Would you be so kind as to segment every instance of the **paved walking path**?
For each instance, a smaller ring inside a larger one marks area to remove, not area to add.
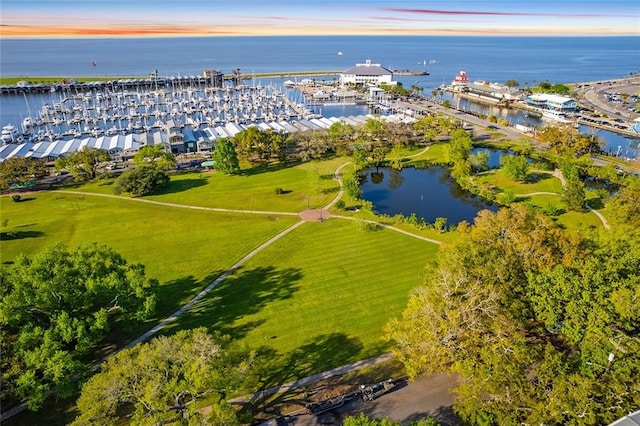
[[[223,273],[215,280],[197,295],[171,315],[163,320],[151,329],[124,347],[129,348],[147,340],[156,334],[170,323],[174,321],[181,315],[189,309],[223,281],[228,276],[234,272],[245,263],[259,252],[276,241],[302,225],[305,221],[300,221],[295,224],[287,228],[258,247],[246,255]]]
[[[292,382],[256,392],[246,397],[241,397],[230,400],[231,403],[238,403],[253,402],[280,393],[310,385],[319,381],[328,379],[336,376],[340,376],[350,372],[391,360],[393,357],[391,353],[387,353],[382,355],[363,360],[304,378]]]

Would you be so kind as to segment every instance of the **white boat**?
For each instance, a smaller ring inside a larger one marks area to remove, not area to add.
[[[20,134],[15,126],[8,124],[2,128],[1,136],[0,136],[3,144],[18,143],[22,143],[23,139],[22,135]]]
[[[340,51],[338,51],[337,54],[338,56],[342,56],[344,54]]]
[[[552,110],[544,110],[542,113],[542,118],[544,118],[552,120],[563,123],[569,123],[573,122],[566,116],[566,114],[560,111]]]

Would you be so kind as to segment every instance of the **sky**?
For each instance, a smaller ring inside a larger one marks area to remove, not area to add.
[[[296,0],[281,1],[277,0],[63,0],[0,0],[0,37],[49,37],[178,36],[197,35],[220,36],[255,35],[640,35],[640,0],[532,0],[458,1],[348,0],[342,1]]]

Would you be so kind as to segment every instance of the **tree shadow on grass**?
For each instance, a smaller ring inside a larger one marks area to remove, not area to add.
[[[298,288],[296,284],[302,277],[301,269],[289,268],[280,269],[270,266],[244,270],[240,269],[225,279],[205,297],[199,301],[167,328],[173,331],[204,326],[211,330],[230,335],[235,339],[241,338],[254,328],[260,325],[263,321],[251,321],[238,325],[234,323],[243,317],[257,313],[271,302],[290,298]]]
[[[12,231],[0,232],[0,241],[8,241],[25,239],[30,238],[37,238],[46,235],[40,231],[36,231],[30,230],[28,231]]]
[[[533,172],[528,174],[524,183],[530,184],[534,184],[542,181],[550,179],[555,177],[548,173],[545,173]]]
[[[171,181],[167,187],[161,189],[154,193],[154,195],[161,195],[184,192],[188,190],[206,185],[208,181],[207,179],[200,177],[193,178],[185,179],[181,180]]]
[[[222,271],[218,271],[210,274],[206,277],[200,280],[191,275],[183,277],[160,284],[156,294],[156,306],[155,315],[143,322],[133,321],[124,321],[120,318],[116,319],[105,342],[105,347],[101,349],[105,355],[117,346],[121,346],[136,338],[176,311],[183,305],[194,297],[222,273]]]
[[[271,172],[291,168],[296,166],[302,163],[301,161],[288,161],[286,162],[281,162],[273,164],[261,165],[257,165],[248,169],[243,169],[235,173],[240,176],[252,176],[268,172]]]
[[[21,198],[14,201],[14,202],[19,203],[27,202],[36,200],[36,198],[34,197],[21,197]]]

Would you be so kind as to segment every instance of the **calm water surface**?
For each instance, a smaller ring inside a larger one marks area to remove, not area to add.
[[[433,223],[437,217],[446,217],[449,224],[456,224],[462,221],[467,221],[471,223],[479,211],[486,209],[497,212],[497,206],[489,203],[482,199],[462,189],[450,176],[447,168],[435,166],[425,169],[407,168],[400,170],[389,168],[369,168],[363,174],[364,181],[361,185],[361,197],[373,203],[374,213],[392,216],[397,214],[401,214],[408,217],[413,213],[419,218],[424,218],[428,223]]]
[[[397,80],[407,87],[414,85],[422,88],[427,96],[436,88],[450,81],[462,69],[466,70],[471,79],[502,82],[513,78],[522,85],[548,80],[552,83],[567,83],[618,78],[640,69],[640,37],[498,37],[442,36],[277,36],[273,37],[223,37],[44,39],[0,39],[0,76],[145,76],[157,69],[160,76],[198,75],[207,69],[216,69],[228,73],[237,68],[246,75],[265,72],[344,70],[367,59],[391,69],[407,69],[430,72],[428,76],[398,76]],[[23,118],[35,114],[43,103],[55,101],[43,94],[27,98],[12,96],[0,96],[0,125],[21,123]],[[629,139],[607,132],[599,132],[608,149],[633,158],[638,152],[638,139]],[[326,117],[367,113],[365,109],[354,110],[342,107],[327,107],[320,111]],[[512,123],[537,124],[516,112],[506,110],[492,114],[507,117]],[[272,78],[260,80],[261,85],[280,84],[285,79]]]

